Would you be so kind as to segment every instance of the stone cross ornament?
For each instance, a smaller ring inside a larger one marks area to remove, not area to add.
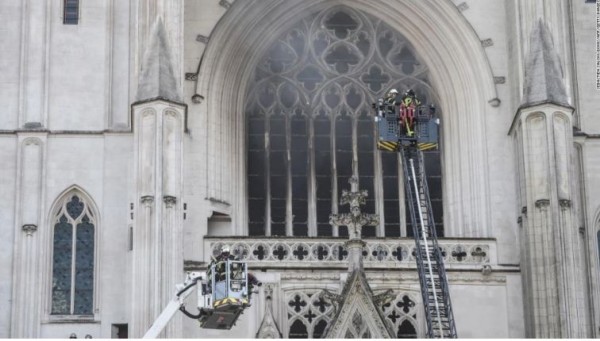
[[[373,226],[379,223],[378,215],[362,213],[360,207],[366,203],[366,197],[369,195],[367,190],[358,191],[358,180],[356,177],[352,177],[348,180],[351,185],[351,191],[343,190],[340,202],[340,205],[348,204],[350,207],[350,213],[335,214],[331,214],[329,221],[332,226],[348,226],[349,240],[361,240],[362,226]]]

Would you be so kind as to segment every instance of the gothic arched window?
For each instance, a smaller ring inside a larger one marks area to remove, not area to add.
[[[349,189],[348,179],[352,176],[358,176],[360,188],[368,190],[369,196],[362,211],[379,214],[382,226],[376,231],[375,227],[363,227],[363,236],[389,236],[412,235],[412,229],[401,230],[401,226],[406,227],[404,195],[402,191],[402,168],[397,154],[379,152],[375,146],[375,129],[371,104],[393,87],[401,92],[410,88],[414,90],[423,103],[434,103],[436,98],[428,79],[428,70],[411,45],[402,35],[383,22],[369,15],[344,6],[336,6],[304,18],[279,36],[262,56],[247,90],[246,104],[247,140],[248,219],[250,235],[272,235],[319,236],[332,235],[332,228],[329,223],[329,214],[345,210],[337,206],[343,189]],[[430,191],[438,233],[442,237],[441,173],[438,151],[426,155]],[[348,235],[344,227],[340,227],[339,235]]]
[[[332,305],[324,300],[321,296],[321,291],[311,291],[305,292],[299,291],[297,292],[292,292],[286,295],[288,323],[289,327],[288,334],[288,338],[322,338],[327,327],[331,320],[334,310]]]
[[[417,338],[417,332],[415,327],[417,319],[417,310],[422,308],[417,304],[415,298],[410,294],[402,293],[397,295],[395,299],[391,302],[387,303],[382,306],[382,310],[386,319],[386,323],[392,327],[392,329],[396,331],[398,338]]]
[[[72,192],[62,200],[54,218],[53,228],[52,281],[52,292],[51,315],[93,315],[95,228],[96,220],[88,204],[83,200],[81,195]]]

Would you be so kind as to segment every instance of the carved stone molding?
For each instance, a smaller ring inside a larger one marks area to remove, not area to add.
[[[38,228],[37,225],[33,224],[25,224],[22,226],[22,230],[26,233],[27,236],[32,236],[34,232],[36,232]]]
[[[264,287],[263,291],[266,299],[272,299],[275,288],[275,284],[273,283],[264,283]]]
[[[178,117],[178,113],[176,111],[170,110],[165,110],[164,113],[166,116],[173,117],[177,118]]]
[[[272,296],[274,289],[274,284],[270,283],[265,285],[264,291],[265,295],[265,305],[266,303],[265,312],[262,322],[256,335],[256,338],[264,339],[269,338],[271,339],[276,338],[281,338],[282,336],[276,321],[275,321],[272,310]]]
[[[482,268],[482,274],[485,276],[489,276],[492,272],[492,267],[489,265],[483,265]]]
[[[201,34],[198,34],[196,38],[196,42],[197,41],[201,43],[207,44],[209,40],[209,37]]]
[[[488,103],[493,107],[499,107],[501,103],[501,100],[498,98],[494,98],[488,101]]]
[[[544,208],[548,207],[550,203],[549,199],[540,199],[535,202],[535,206],[538,208]]]
[[[281,280],[340,280],[340,274],[338,273],[281,273]]]
[[[220,6],[226,9],[229,9],[230,8],[232,4],[229,1],[225,0],[220,0],[219,3]]]
[[[485,39],[481,41],[482,47],[484,47],[484,48],[493,46],[493,40],[490,38],[486,39]]]
[[[275,264],[290,265],[294,263],[321,265],[327,264],[332,266],[344,264],[348,261],[350,251],[346,242],[339,240],[303,239],[241,238],[236,240],[208,240],[208,247],[212,255],[217,256],[222,248],[227,246],[242,259],[259,264]],[[391,264],[402,264],[409,265],[415,263],[415,242],[411,239],[398,240],[390,239],[388,240],[366,240],[361,253],[364,266]],[[445,263],[450,264],[480,265],[491,263],[492,241],[486,240],[440,240],[438,244]]]
[[[29,137],[24,140],[22,144],[25,146],[34,145],[41,145],[42,143],[42,142],[39,138],[35,137]]]
[[[495,285],[502,284],[506,283],[506,276],[498,275],[499,276],[485,275],[482,276],[484,270],[482,267],[482,274],[477,274],[471,273],[467,274],[463,273],[448,273],[448,280],[450,284],[470,283],[483,284]]]
[[[142,111],[142,117],[147,117],[151,115],[155,115],[156,113],[156,111],[155,110],[151,108],[147,108]]]
[[[403,281],[412,282],[416,284],[419,279],[417,274],[412,272],[387,273],[385,272],[378,272],[376,273],[368,273],[366,276],[370,283],[374,281],[381,282],[392,282]]]
[[[172,208],[176,205],[177,201],[177,198],[173,196],[170,196],[166,195],[164,196],[163,197],[163,201],[165,204],[167,208]]]
[[[196,73],[185,73],[185,80],[188,81],[197,81],[198,79],[198,74]]]
[[[153,204],[154,200],[154,196],[146,195],[147,196],[142,196],[140,199],[140,203],[146,206],[149,206]]]
[[[469,9],[469,7],[467,3],[465,2],[463,2],[457,5],[457,9],[462,12],[468,9]]]
[[[376,306],[380,306],[388,303],[392,301],[395,297],[395,296],[392,289],[389,289],[384,292],[380,294],[376,295],[373,296],[373,301]]]
[[[498,76],[494,77],[494,83],[497,84],[505,84],[506,82],[506,77],[502,76]]]
[[[560,207],[564,209],[572,207],[571,206],[571,200],[567,199],[560,199],[559,202]]]

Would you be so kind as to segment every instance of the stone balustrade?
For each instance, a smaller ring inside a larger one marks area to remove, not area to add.
[[[284,267],[313,268],[330,267],[335,268],[347,266],[347,252],[344,238],[321,237],[317,238],[299,237],[205,237],[204,242],[205,258],[206,262],[213,256],[218,255],[224,246],[228,246],[233,254],[240,258],[246,260],[253,267],[262,267],[275,268]],[[492,239],[440,239],[438,243],[448,269],[466,269],[470,268],[479,269],[484,265],[496,265],[496,241]],[[363,261],[365,268],[415,268],[415,241],[411,238],[376,238],[374,239],[365,239],[366,245],[363,251]]]

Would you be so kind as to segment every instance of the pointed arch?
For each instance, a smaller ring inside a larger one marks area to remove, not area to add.
[[[442,137],[444,148],[442,159],[444,167],[443,195],[444,199],[444,226],[448,236],[487,237],[491,235],[491,208],[488,177],[489,171],[486,137],[486,114],[494,110],[489,107],[498,101],[492,73],[487,57],[475,32],[450,0],[436,1],[412,1],[326,0],[304,1],[251,0],[234,3],[214,29],[200,66],[196,92],[206,97],[201,109],[207,114],[202,123],[207,134],[207,153],[216,160],[208,166],[207,175],[208,191],[211,197],[231,204],[233,225],[246,229],[248,225],[246,204],[247,181],[243,181],[246,168],[244,153],[238,152],[245,149],[244,103],[245,97],[244,89],[263,53],[277,36],[271,33],[290,29],[303,14],[313,13],[341,4],[369,14],[385,22],[408,39],[431,72],[431,86],[439,96],[439,103],[444,113],[442,120],[446,133]],[[273,20],[256,20],[256,18],[269,18]],[[241,235],[249,231],[235,231]]]
[[[397,331],[397,337],[400,338],[416,338],[418,337],[416,328],[412,318],[408,317],[407,317],[400,321]]]
[[[71,185],[57,196],[52,205],[47,218],[46,245],[49,257],[46,262],[45,275],[46,310],[44,309],[50,320],[72,319],[81,320],[89,320],[94,319],[98,312],[98,272],[99,246],[98,248],[100,219],[98,207],[93,199],[84,189],[77,185]]]

